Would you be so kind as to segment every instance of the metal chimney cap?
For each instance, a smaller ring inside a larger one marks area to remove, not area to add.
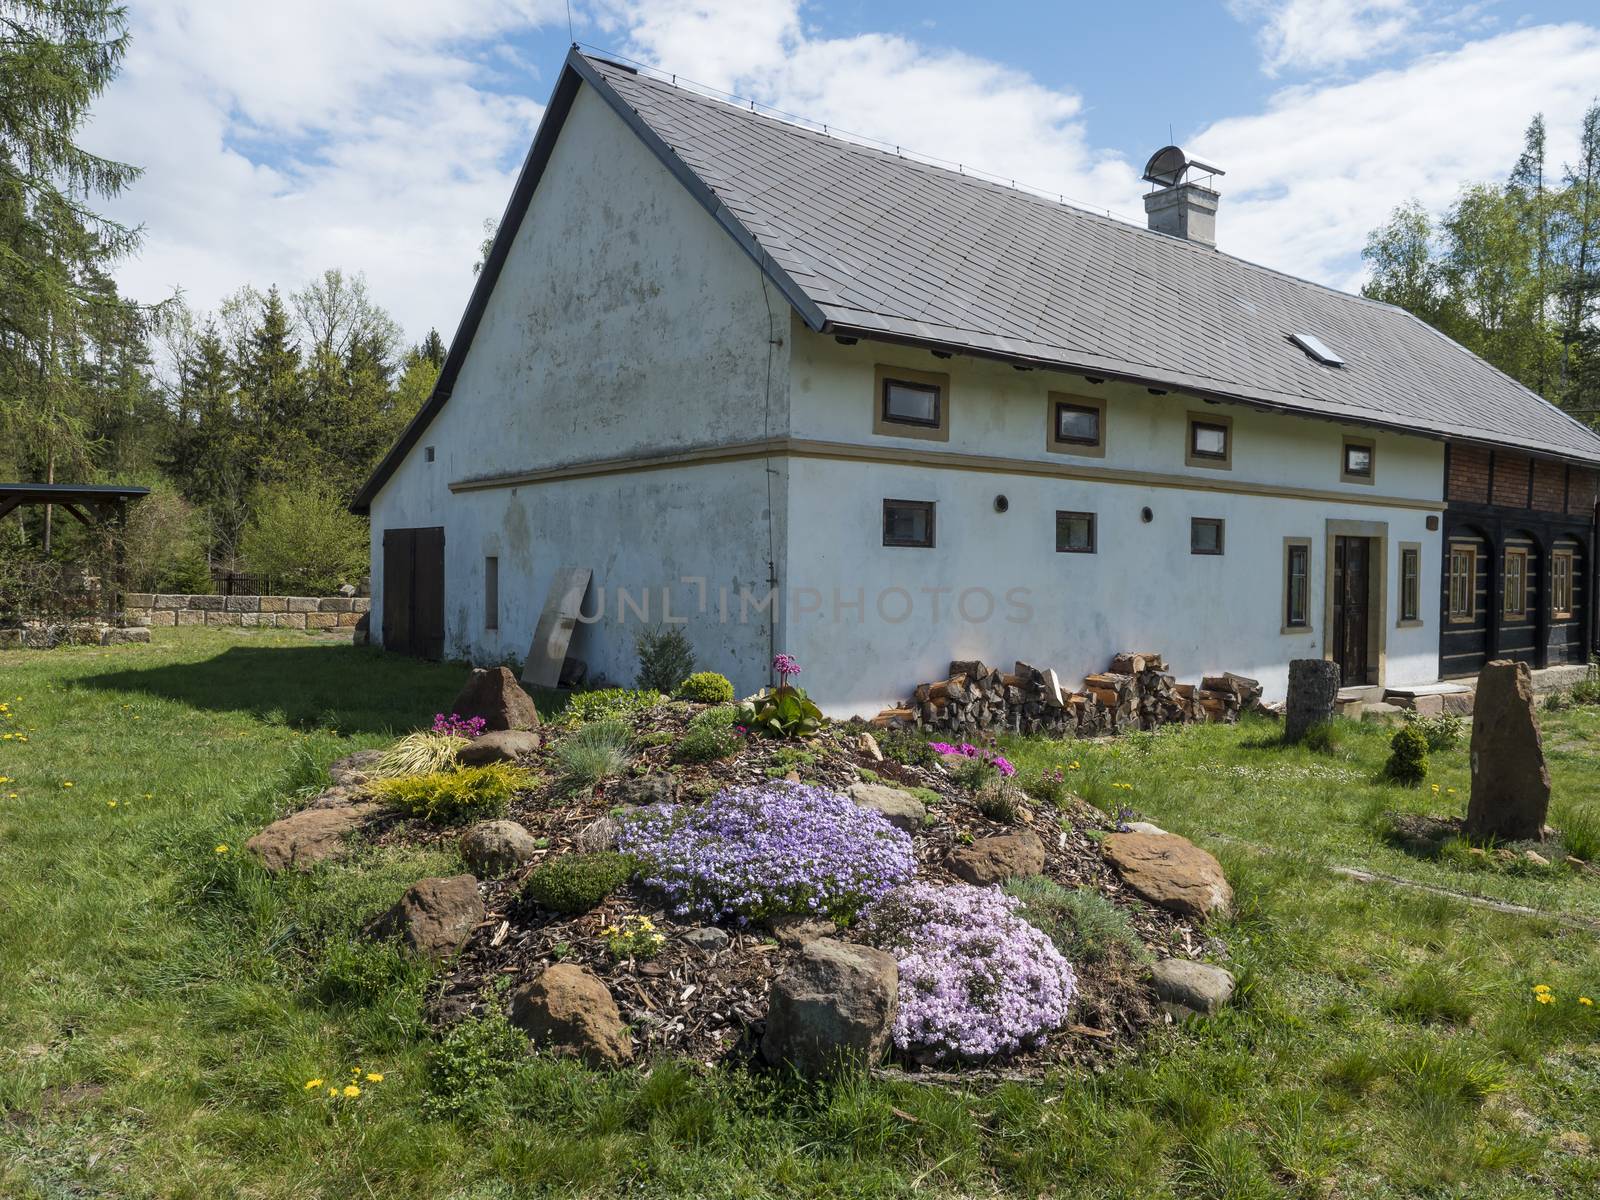
[[[1221,169],[1190,158],[1178,146],[1170,145],[1157,151],[1147,162],[1142,179],[1161,187],[1175,187],[1185,182],[1188,174],[1191,170],[1211,176],[1220,176],[1226,173]]]

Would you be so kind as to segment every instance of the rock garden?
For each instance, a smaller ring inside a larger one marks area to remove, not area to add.
[[[667,694],[622,690],[579,693],[548,723],[506,668],[477,671],[430,728],[333,763],[327,787],[246,844],[270,873],[298,870],[347,854],[353,840],[457,851],[462,873],[417,880],[393,907],[368,915],[366,937],[397,940],[407,953],[441,961],[427,1007],[438,1028],[502,1013],[538,1048],[605,1068],[668,1057],[823,1075],[864,1068],[936,1078],[956,1073],[1038,1074],[1061,1064],[1095,1065],[1135,1050],[1149,1028],[1215,1013],[1234,991],[1227,946],[1207,932],[1207,917],[1228,911],[1233,894],[1215,857],[1182,837],[1088,804],[1073,791],[1074,764],[1024,777],[994,748],[823,720],[793,680],[799,665],[779,655],[780,687],[738,703],[724,677],[702,672]]]

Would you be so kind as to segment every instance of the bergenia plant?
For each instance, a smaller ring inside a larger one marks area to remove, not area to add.
[[[465,718],[453,713],[446,717],[443,713],[435,714],[432,732],[471,739],[481,736],[485,730],[486,722],[482,716],[473,716]]]
[[[803,689],[789,683],[789,679],[801,673],[801,668],[794,658],[787,654],[777,654],[771,665],[780,678],[780,685],[769,694],[745,705],[743,716],[751,727],[771,736],[806,737],[818,732],[823,720],[820,710],[807,696]]]

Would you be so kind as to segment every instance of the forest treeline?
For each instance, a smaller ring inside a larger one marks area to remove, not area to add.
[[[1415,200],[1400,206],[1369,238],[1363,254],[1372,273],[1363,294],[1405,308],[1589,425],[1600,419],[1600,104],[1597,100],[1582,117],[1575,157],[1557,167],[1552,163],[1543,115],[1535,116],[1527,129],[1523,150],[1504,181],[1468,184],[1444,213],[1431,214]]]

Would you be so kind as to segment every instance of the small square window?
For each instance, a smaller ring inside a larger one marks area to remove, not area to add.
[[[936,429],[940,424],[941,389],[934,385],[892,379],[884,379],[882,401],[884,422],[913,425]]]
[[[1231,432],[1232,420],[1230,416],[1205,413],[1191,413],[1188,420],[1185,462],[1187,466],[1226,470],[1231,469]]]
[[[1092,554],[1096,552],[1096,514],[1084,512],[1056,511],[1056,551],[1060,553],[1085,553]]]
[[[884,546],[931,548],[935,545],[935,507],[933,502],[885,499],[883,503],[883,542]]]
[[[1066,403],[1057,403],[1055,410],[1056,420],[1056,440],[1063,442],[1082,445],[1097,445],[1100,439],[1100,411],[1096,408],[1082,406]]]
[[[1220,555],[1224,553],[1224,519],[1196,517],[1191,519],[1191,553],[1198,555]]]
[[[1341,478],[1342,482],[1367,483],[1373,482],[1375,469],[1375,454],[1374,445],[1370,440],[1350,438],[1346,438],[1343,444]]]
[[[1227,429],[1222,426],[1196,422],[1191,426],[1192,440],[1191,452],[1198,457],[1224,459],[1227,455]]]
[[[875,389],[872,402],[873,433],[885,436],[942,441],[948,441],[950,414],[950,383],[948,375],[880,364],[874,370]]]
[[[435,461],[435,449],[432,445],[424,447],[424,462],[431,463]]]

